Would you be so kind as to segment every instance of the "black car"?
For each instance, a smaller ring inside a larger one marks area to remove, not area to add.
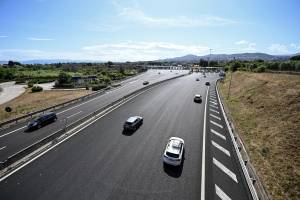
[[[194,98],[194,102],[199,103],[203,102],[202,101],[202,96],[198,94],[196,94]]]
[[[139,116],[136,116],[128,118],[126,122],[125,122],[123,127],[125,131],[134,131],[138,129],[143,123],[143,118]]]
[[[143,84],[144,85],[146,85],[150,83],[148,81],[144,81]]]
[[[205,85],[209,86],[210,84],[211,83],[207,81],[205,84]]]
[[[50,112],[51,113],[47,113],[40,116],[28,123],[27,128],[29,130],[37,129],[41,128],[41,127],[53,122],[57,120],[57,118],[56,113]]]
[[[196,78],[196,81],[199,81],[199,78]]]

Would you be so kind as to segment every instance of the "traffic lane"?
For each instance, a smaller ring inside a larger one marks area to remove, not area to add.
[[[5,145],[10,147],[4,151],[0,152],[0,159],[4,159],[21,149],[26,147],[32,143],[33,143],[32,139],[36,141],[62,128],[66,125],[71,123],[93,112],[99,108],[104,106],[140,88],[144,87],[141,80],[140,80],[133,84],[126,84],[120,88],[115,89],[111,91],[107,92],[107,94],[99,96],[95,98],[71,107],[59,112],[58,113],[58,122],[47,126],[42,129],[35,131],[34,138],[24,138],[24,136],[27,137],[28,135],[22,134],[26,128],[25,124],[21,124],[21,128],[17,127],[13,132],[13,133],[18,135],[8,135],[4,134],[5,138],[0,140],[0,145]],[[160,81],[174,76],[174,74],[164,73],[167,76],[162,76],[151,78],[151,73],[147,73],[148,80],[155,82]],[[22,141],[22,144],[13,145],[16,140]],[[186,74],[186,71],[182,72]],[[11,131],[7,133],[12,133]]]
[[[152,81],[153,83],[169,78],[174,77],[179,75],[177,73],[177,75],[173,73],[164,72],[163,75],[159,75],[155,72],[150,70],[151,71],[144,73],[146,74],[138,75],[141,77],[134,77],[127,80],[123,83],[124,85],[119,88],[114,89],[108,92],[112,92],[121,89],[125,86],[127,85],[131,87],[133,87],[137,86],[137,88],[141,88],[139,84],[142,84],[143,80],[140,80],[139,83],[133,84],[131,84],[139,80],[136,79],[141,79],[148,80]],[[10,128],[0,131],[0,138],[4,137],[13,133],[19,133],[26,128],[27,123],[25,122],[24,122]],[[72,114],[72,109],[85,104],[91,101],[93,101],[100,97],[101,96],[99,96],[92,99],[87,100],[87,102],[78,102],[78,106],[73,104],[69,106],[63,108],[56,111],[58,114],[62,114],[66,112],[66,111],[70,111],[70,114],[66,113],[67,116]],[[187,73],[187,71],[183,71],[179,74],[183,74]]]
[[[220,107],[220,103],[217,97],[215,88],[215,84],[213,83],[210,91],[208,103],[207,124],[207,139],[206,143],[207,147],[207,154],[206,163],[207,167],[206,174],[207,176],[212,178],[206,181],[206,198],[211,199],[218,199],[222,196],[226,196],[232,199],[248,200],[252,198],[246,181],[241,168],[233,145]]]
[[[1,199],[105,199],[199,199],[201,172],[202,129],[204,104],[193,103],[193,93],[205,93],[205,87],[200,87],[191,75],[164,84],[159,87],[156,87],[132,100],[104,117],[84,130],[73,138],[54,149],[0,183]],[[162,156],[167,141],[170,136],[178,136],[184,138],[186,144],[185,159],[182,171],[163,169]],[[143,115],[145,123],[136,132],[129,136],[122,134],[122,126],[125,120],[132,115]]]

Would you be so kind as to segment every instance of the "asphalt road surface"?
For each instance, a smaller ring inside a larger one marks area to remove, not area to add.
[[[145,87],[142,83],[145,81],[149,81],[149,84],[164,80],[173,77],[188,73],[187,70],[175,70],[171,72],[170,70],[150,70],[138,76],[133,77],[121,82],[121,87],[116,88],[112,90],[107,91],[104,95],[99,95],[85,101],[76,103],[56,111],[58,116],[58,120],[54,123],[48,125],[38,130],[30,132],[26,132],[26,123],[21,123],[8,129],[0,131],[0,161],[4,160],[8,157],[25,148],[60,129],[64,128],[65,125],[74,122],[79,119],[112,102],[140,88]]]
[[[223,200],[227,199],[246,200],[251,199],[250,195],[231,143],[218,102],[215,96],[214,82],[218,78],[217,74],[208,74],[206,79],[199,74],[192,74],[165,83],[151,89],[131,100],[115,110],[109,113],[66,141],[0,182],[0,199],[12,200],[17,199],[40,200],[65,199],[126,199],[130,200],[137,199],[201,199],[201,193],[205,193],[205,199]],[[163,166],[162,157],[168,138],[173,136],[182,137],[185,141],[185,158],[183,164],[179,167]],[[131,134],[123,132],[122,126],[126,119],[134,115],[144,116],[144,124],[135,132]],[[192,102],[195,94],[201,94],[204,100],[201,104]],[[213,84],[209,87],[204,84],[208,80]],[[203,148],[206,151],[203,162]],[[196,81],[196,77],[200,77],[200,81]],[[204,180],[204,188],[200,182]],[[205,165],[204,173],[201,171]],[[204,102],[207,96],[208,102]],[[205,135],[205,147],[203,139]]]

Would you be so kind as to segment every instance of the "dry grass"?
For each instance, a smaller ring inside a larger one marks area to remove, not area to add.
[[[261,180],[266,187],[268,192],[273,200],[293,200],[300,199],[300,76],[296,75],[273,74],[263,73],[259,74],[255,73],[237,72],[233,74],[230,97],[226,102],[236,126],[240,134],[246,145],[248,152]],[[221,91],[224,97],[227,97],[229,79],[228,75],[224,84],[220,84]]]
[[[92,92],[86,90],[66,91],[46,91],[34,93],[31,93],[30,89],[29,88],[26,92],[14,99],[0,106],[0,121],[3,121],[14,117],[23,115],[30,112],[45,108],[71,100],[88,94]],[[12,107],[13,111],[10,113],[5,112],[4,107],[8,106]]]

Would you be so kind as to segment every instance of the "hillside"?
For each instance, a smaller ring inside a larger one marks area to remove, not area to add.
[[[195,55],[191,54],[180,57],[170,58],[160,60],[158,61],[171,62],[197,62],[201,59],[209,60],[208,59],[219,61],[228,61],[236,59],[237,60],[247,60],[251,61],[260,59],[262,60],[269,61],[282,60],[280,61],[287,60],[294,55],[271,55],[263,53],[240,53],[238,54],[216,54],[200,56]]]
[[[232,80],[230,98],[226,102],[238,131],[245,143],[253,164],[273,200],[291,200],[300,199],[300,125],[300,77],[297,75],[290,75],[278,74],[237,72],[232,75]],[[228,88],[228,76],[224,84],[220,84],[221,92],[223,96],[227,96]]]

